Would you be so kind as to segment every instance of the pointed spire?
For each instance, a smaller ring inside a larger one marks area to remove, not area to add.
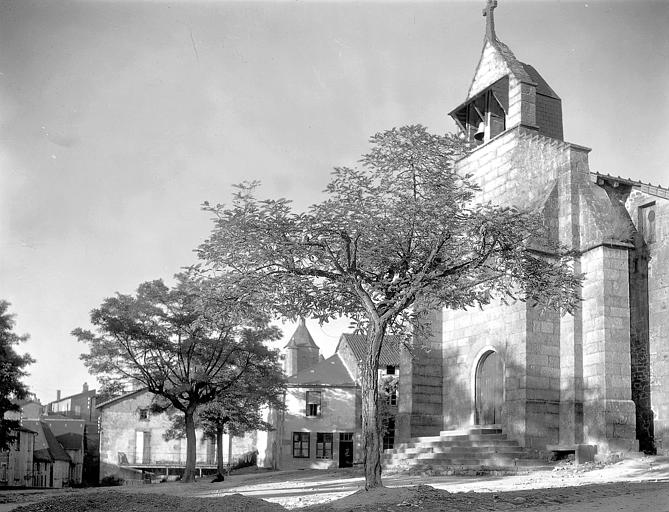
[[[318,347],[315,343],[306,325],[305,318],[300,316],[298,323],[298,325],[296,329],[285,348],[289,348],[298,346],[315,348],[318,349]]]
[[[487,0],[486,6],[482,12],[484,17],[486,17],[486,38],[492,42],[496,41],[496,37],[494,23],[494,19],[493,10],[497,7],[498,3],[497,0]]]

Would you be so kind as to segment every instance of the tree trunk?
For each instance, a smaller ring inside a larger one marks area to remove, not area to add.
[[[362,399],[362,424],[363,446],[365,457],[364,463],[365,477],[365,490],[382,486],[381,473],[381,426],[378,407],[378,372],[380,352],[384,337],[386,325],[382,324],[375,325],[370,322],[370,329],[367,335],[367,354],[361,369]]]
[[[225,472],[225,465],[223,457],[223,425],[217,425],[216,432],[216,450],[217,470],[217,474],[223,476]]]
[[[196,440],[194,416],[195,410],[188,407],[184,413],[185,417],[186,435],[187,444],[186,451],[186,465],[182,480],[184,482],[193,482],[195,478],[196,450]]]

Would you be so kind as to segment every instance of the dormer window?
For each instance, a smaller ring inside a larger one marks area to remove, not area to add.
[[[460,127],[468,141],[486,142],[503,132],[506,128],[506,117],[508,109],[509,87],[508,77],[504,77],[493,84],[450,113]]]

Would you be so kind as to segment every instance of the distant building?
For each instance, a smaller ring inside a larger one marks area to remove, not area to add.
[[[47,422],[60,441],[61,437],[66,441],[68,453],[73,457],[73,462],[77,467],[73,481],[77,484],[84,483],[88,485],[96,485],[99,481],[99,468],[100,464],[98,423],[99,414],[96,408],[97,395],[95,389],[91,390],[85,382],[81,392],[62,398],[60,390],[56,391],[56,400],[47,404],[45,408],[45,415],[41,418]]]
[[[34,440],[36,433],[32,430],[22,426],[12,432],[15,438],[9,449],[0,451],[0,487],[19,487],[32,485],[32,466],[34,447]]]
[[[149,473],[159,478],[181,475],[185,467],[186,459],[186,439],[165,440],[164,435],[173,425],[168,413],[151,414],[151,406],[154,400],[154,395],[145,389],[140,389],[97,405],[100,416],[100,477],[117,476],[127,479],[140,479]],[[213,472],[216,467],[216,444],[214,438],[205,435],[199,428],[196,432],[196,467],[200,473]],[[223,454],[225,462],[234,461],[255,450],[255,434],[249,434],[243,437],[233,437],[231,444],[228,435],[224,435]]]
[[[285,411],[271,413],[271,421],[277,429],[259,436],[259,465],[281,469],[306,468],[322,469],[352,466],[363,461],[361,430],[361,408],[360,365],[366,350],[366,341],[363,335],[342,334],[334,355],[324,360],[320,356],[319,351],[302,319],[286,348],[286,369],[293,372],[287,379],[287,389],[285,395]],[[381,355],[381,369],[378,375],[382,381],[389,375],[397,375],[399,364],[399,346],[397,336],[387,336]],[[388,397],[386,427],[385,446],[391,448],[395,434],[394,415],[396,411],[397,395]]]
[[[39,487],[47,487],[60,488],[82,483],[81,479],[77,479],[78,469],[64,448],[58,441],[47,423],[39,420],[24,420],[23,425],[34,432],[36,432],[33,459],[32,486]]]

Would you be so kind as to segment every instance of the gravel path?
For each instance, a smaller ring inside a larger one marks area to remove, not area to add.
[[[343,470],[323,471],[313,470],[274,472],[258,471],[254,474],[234,475],[223,482],[214,484],[204,480],[191,484],[172,483],[129,487],[51,490],[25,490],[0,492],[0,512],[80,512],[89,511],[112,512],[156,511],[175,512],[238,512],[245,511],[274,512],[297,509],[303,512],[364,512],[447,511],[460,512],[514,510],[545,512],[596,512],[622,510],[669,512],[669,457],[641,457],[606,466],[563,466],[551,471],[536,471],[525,475],[476,477],[446,477],[426,475],[391,474],[384,476],[385,488],[367,492],[361,491],[363,480],[360,470]]]

